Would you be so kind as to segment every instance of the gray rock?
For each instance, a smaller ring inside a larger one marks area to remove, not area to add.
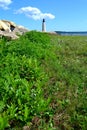
[[[23,33],[30,31],[22,26],[19,26],[17,25],[11,21],[4,20],[0,20],[0,37],[4,36],[9,38],[10,39],[15,39],[19,38],[19,35],[25,34]]]

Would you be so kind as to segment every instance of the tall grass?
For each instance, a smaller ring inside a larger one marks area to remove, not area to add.
[[[30,130],[76,130],[86,130],[87,128],[87,70],[87,37],[71,36],[62,36],[50,35],[50,34],[31,31],[25,34],[18,39],[13,41],[9,41],[5,39],[0,39],[0,125],[0,130],[13,130],[13,129],[17,130],[21,130],[24,126],[28,126]]]

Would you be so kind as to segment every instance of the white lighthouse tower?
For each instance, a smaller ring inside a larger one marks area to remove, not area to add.
[[[43,19],[42,24],[42,32],[46,32],[46,26],[45,19]]]

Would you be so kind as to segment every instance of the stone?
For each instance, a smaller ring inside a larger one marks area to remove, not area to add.
[[[16,39],[20,36],[19,35],[25,34],[23,33],[30,31],[22,26],[16,25],[14,22],[5,20],[0,20],[0,37],[4,36],[7,37],[11,38],[12,39]]]
[[[24,125],[23,130],[30,130],[29,126],[25,126]]]

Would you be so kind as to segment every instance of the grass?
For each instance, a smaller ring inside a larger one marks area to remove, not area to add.
[[[86,130],[87,128],[87,70],[87,36],[61,36],[31,31],[22,36],[18,39],[13,41],[8,41],[10,40],[4,38],[0,39],[0,96],[0,130],[22,130],[24,126],[28,126],[30,130],[78,130]]]

